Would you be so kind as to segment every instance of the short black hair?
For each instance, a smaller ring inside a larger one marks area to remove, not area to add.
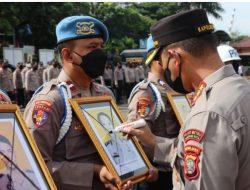
[[[61,55],[61,52],[63,48],[73,48],[75,44],[74,41],[75,40],[70,40],[68,41],[63,42],[59,44],[58,43],[57,49],[60,55]]]
[[[201,36],[188,39],[178,42],[171,44],[165,47],[168,49],[172,47],[179,47],[191,55],[195,57],[202,57],[206,55],[208,51],[209,50],[215,52],[217,52],[218,40],[217,36],[213,33],[211,34],[203,35]]]

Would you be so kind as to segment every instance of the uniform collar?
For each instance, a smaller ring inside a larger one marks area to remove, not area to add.
[[[81,89],[75,82],[72,81],[72,80],[67,74],[64,70],[65,69],[62,69],[58,77],[58,82],[66,82],[66,83],[70,88],[72,95],[73,96],[79,95],[80,96],[84,91],[88,91],[86,90]],[[91,85],[89,86],[92,86],[92,82]]]
[[[87,90],[80,89],[77,84],[72,81],[70,77],[66,74],[66,72],[62,69],[58,77],[58,82],[66,82],[70,88],[73,98],[75,96],[81,96],[82,94],[86,94],[86,92]],[[100,85],[92,81],[90,85],[90,92],[93,96],[98,95],[99,95],[103,94],[103,90],[102,90]]]
[[[206,82],[207,88],[212,86],[216,83],[227,77],[231,76],[236,74],[235,70],[234,70],[232,65],[230,64],[231,65],[226,65],[222,67],[204,79],[205,84]]]
[[[148,79],[149,81],[154,83],[158,83],[159,80],[161,80],[160,77],[155,74],[151,72],[148,72]]]

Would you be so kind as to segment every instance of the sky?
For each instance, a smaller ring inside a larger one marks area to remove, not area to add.
[[[250,10],[250,2],[220,2],[224,10],[224,12],[219,14],[222,16],[222,19],[215,19],[214,17],[210,16],[209,17],[209,21],[214,24],[216,30],[219,29],[226,30],[224,31],[228,32],[231,24],[229,23],[231,22],[234,8],[235,8],[234,21],[232,27],[232,32],[239,32],[239,34],[244,35],[248,35],[250,36]]]

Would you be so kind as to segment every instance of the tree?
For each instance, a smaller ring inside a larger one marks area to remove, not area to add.
[[[181,11],[199,7],[206,9],[208,13],[218,18],[221,11],[223,11],[220,4],[212,2],[204,3],[198,3],[194,2],[188,3],[180,2],[182,3],[171,2],[167,3],[120,3],[96,2],[92,3],[82,2],[67,2],[59,3],[55,2],[51,3],[41,2],[36,2],[0,3],[0,18],[1,16],[0,29],[1,33],[9,34],[13,34],[14,29],[18,26],[29,25],[33,35],[25,35],[25,31],[19,32],[23,34],[19,36],[20,43],[29,43],[30,45],[34,45],[38,48],[52,48],[56,46],[56,42],[55,29],[56,25],[59,21],[67,16],[76,15],[88,15],[93,16],[103,21],[107,25],[110,35],[110,40],[105,48],[110,51],[127,49],[128,48],[137,48],[139,40],[147,38],[150,26],[155,22],[161,18]]]
[[[240,32],[238,31],[235,31],[233,32],[230,33],[231,40],[232,38],[231,43],[233,43],[238,42],[244,39],[249,38],[249,36],[240,34]]]

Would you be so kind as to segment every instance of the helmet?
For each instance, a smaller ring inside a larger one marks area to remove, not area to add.
[[[236,60],[241,60],[241,58],[240,58],[238,53],[237,50],[232,47],[228,45],[221,45],[217,47],[217,50],[220,57],[223,62],[231,61]]]

